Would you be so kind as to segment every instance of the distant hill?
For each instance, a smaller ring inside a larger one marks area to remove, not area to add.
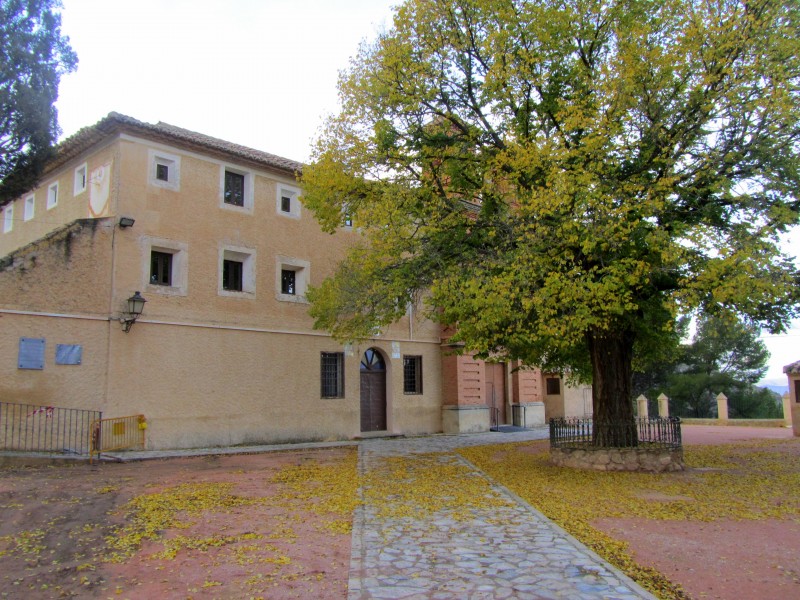
[[[774,379],[765,379],[756,384],[757,386],[769,389],[777,393],[782,396],[789,391],[787,379],[780,379],[776,378]]]

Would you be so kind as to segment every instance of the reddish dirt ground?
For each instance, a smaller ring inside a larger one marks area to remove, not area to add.
[[[285,486],[272,480],[281,469],[290,465],[331,464],[344,460],[352,449],[321,450],[167,460],[87,466],[0,469],[0,598],[46,599],[71,597],[92,598],[226,599],[249,598],[346,598],[350,553],[350,533],[335,533],[322,527],[323,517],[308,509],[315,498],[299,498],[279,504],[237,506],[181,519],[194,524],[185,529],[169,528],[158,542],[146,541],[132,557],[121,563],[102,562],[109,552],[104,539],[125,521],[120,509],[133,497],[160,492],[178,484],[231,483],[231,493],[243,498],[269,497],[287,491]],[[682,586],[694,599],[800,599],[800,523],[775,520],[707,523],[651,521],[640,519],[609,519],[595,524],[619,539],[628,541],[639,563],[651,565]],[[685,444],[714,444],[793,437],[788,429],[684,426]],[[174,540],[178,536],[207,537],[227,536],[229,541],[219,546],[180,549],[173,559],[152,556],[164,549],[163,539]],[[800,460],[797,444],[787,459]],[[250,542],[247,536],[263,536]]]
[[[182,515],[181,520],[192,525],[187,528],[172,527],[163,532],[163,539],[172,540],[180,536],[211,540],[207,546],[180,549],[173,559],[152,556],[165,548],[163,541],[144,541],[140,549],[122,563],[103,562],[111,552],[104,541],[124,519],[120,509],[133,497],[165,490],[180,484],[231,483],[230,493],[239,498],[256,499],[286,492],[286,485],[272,481],[282,467],[312,463],[324,465],[341,461],[353,450],[329,449],[323,450],[149,461],[134,463],[7,469],[0,470],[0,598],[34,599],[75,597],[88,598],[345,598],[350,558],[350,534],[321,527],[327,518],[308,509],[315,497],[282,500],[280,504],[251,504]]]
[[[692,598],[714,600],[786,600],[800,598],[800,523],[780,520],[695,522],[679,521],[660,521],[633,518],[629,519],[605,519],[592,524],[618,539],[628,542],[638,563],[654,567],[674,582],[680,584]],[[792,439],[792,430],[783,428],[728,427],[716,426],[683,426],[683,444],[728,444],[760,439]],[[787,460],[800,461],[800,449],[795,444],[787,454]]]

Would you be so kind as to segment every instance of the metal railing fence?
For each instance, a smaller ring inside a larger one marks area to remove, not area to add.
[[[678,449],[682,448],[681,427],[681,420],[676,417],[635,418],[635,429],[628,424],[607,423],[598,431],[592,418],[551,418],[549,423],[550,427],[550,447],[555,448],[584,448],[600,446],[625,447],[634,447],[638,446],[669,449]],[[614,443],[598,443],[598,439],[603,440],[612,440]]]
[[[102,417],[102,411],[64,408],[37,405],[0,402],[0,451],[41,452],[84,455],[90,453],[91,443],[91,424]]]

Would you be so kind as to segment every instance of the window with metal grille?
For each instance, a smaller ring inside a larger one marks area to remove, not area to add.
[[[403,356],[403,381],[405,394],[422,394],[422,356]]]
[[[230,204],[244,207],[245,175],[225,170],[225,177],[224,202]]]
[[[344,353],[339,353],[321,352],[321,398],[344,398]]]
[[[169,168],[167,164],[156,163],[156,179],[167,182],[169,181]]]
[[[235,260],[223,260],[223,289],[230,291],[242,291],[243,287],[243,263]]]
[[[281,272],[281,293],[285,294],[294,295],[296,294],[296,272],[292,270],[282,269]]]
[[[546,391],[547,395],[560,395],[560,379],[553,377],[546,377]]]
[[[157,251],[151,251],[151,262],[150,283],[155,285],[172,286],[172,263],[173,255],[169,253]]]

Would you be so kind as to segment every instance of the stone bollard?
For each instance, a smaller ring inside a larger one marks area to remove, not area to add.
[[[783,415],[786,427],[793,427],[792,410],[790,396],[788,392],[785,392],[782,397]]]
[[[638,417],[641,418],[649,418],[648,405],[648,399],[644,395],[640,395],[637,399]]]
[[[728,414],[728,398],[722,392],[717,397],[718,415],[718,419],[727,421],[729,417]]]
[[[668,402],[669,398],[663,393],[657,397],[658,403],[658,407],[659,417],[665,418],[669,418],[669,407]]]

